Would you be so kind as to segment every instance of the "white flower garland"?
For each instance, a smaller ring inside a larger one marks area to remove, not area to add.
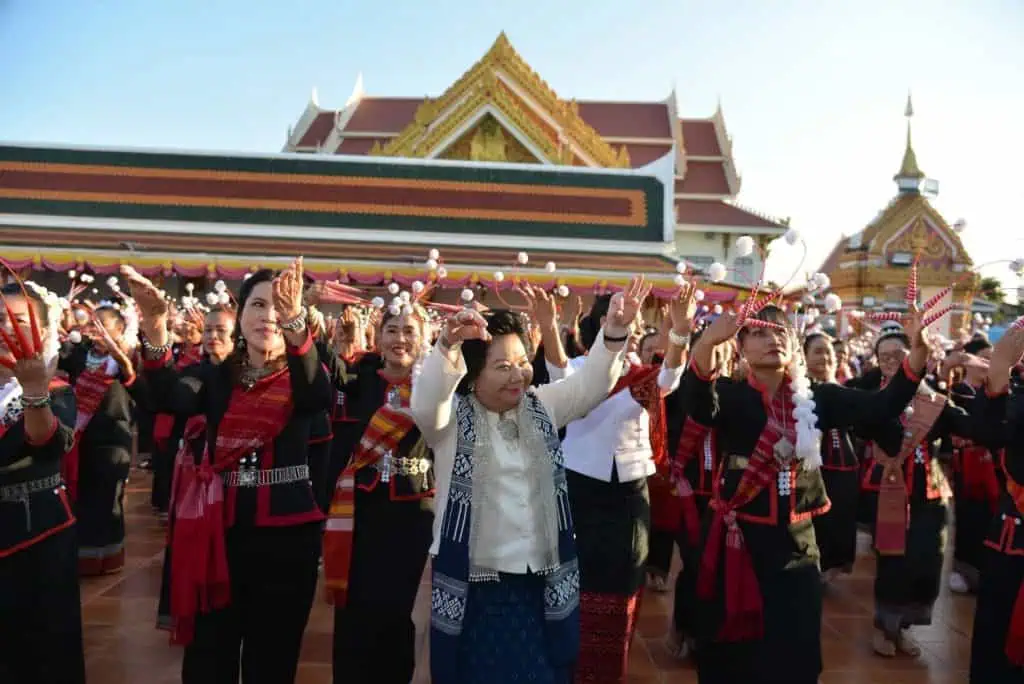
[[[803,461],[805,469],[815,471],[822,465],[821,448],[822,433],[817,427],[818,422],[810,382],[806,374],[806,369],[802,356],[798,355],[790,369],[790,382],[795,406],[792,414],[795,421],[796,442],[795,449],[797,458]]]

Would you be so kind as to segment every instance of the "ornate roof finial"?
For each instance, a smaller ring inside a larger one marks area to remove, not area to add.
[[[318,99],[318,92],[315,86],[311,89],[310,100],[311,104],[317,107],[319,106]]]
[[[907,120],[906,146],[900,169],[894,177],[900,192],[910,192],[915,193],[919,192],[920,182],[925,177],[924,173],[920,170],[912,144],[911,129],[911,120],[914,113],[910,92],[908,95],[904,115]]]
[[[363,76],[361,72],[358,75],[351,94],[347,100],[345,106],[346,108],[360,101],[365,96],[365,92],[363,82]]]

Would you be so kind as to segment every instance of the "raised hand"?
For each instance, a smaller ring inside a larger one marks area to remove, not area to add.
[[[692,330],[697,308],[696,294],[697,288],[693,283],[685,283],[681,288],[675,299],[670,301],[668,315],[674,332],[680,335],[689,334]]]
[[[278,316],[278,324],[284,324],[294,320],[301,315],[303,306],[303,257],[298,257],[290,266],[274,279],[272,289],[274,306]]]
[[[32,300],[26,295],[22,297],[26,312],[15,312],[5,297],[0,295],[3,307],[3,314],[0,323],[0,340],[3,346],[0,350],[0,365],[10,369],[24,388],[25,382],[20,374],[27,373],[31,376],[31,369],[35,369],[37,365],[33,361],[42,359],[43,345],[43,336]],[[56,334],[55,330],[50,334]],[[28,330],[22,328],[27,326]]]
[[[535,287],[526,283],[523,287],[517,288],[518,293],[526,300],[529,316],[541,327],[555,327],[557,319],[557,308],[555,298],[541,288]]]
[[[114,338],[94,313],[92,329],[97,336],[101,338],[108,352],[114,360],[120,367],[127,378],[132,378],[135,374],[133,365],[125,350],[125,346],[123,340]]]
[[[1011,369],[1019,363],[1024,355],[1024,327],[1015,326],[1010,327],[994,345],[987,381],[989,391],[998,393],[1002,391],[1008,386]]]
[[[704,331],[700,338],[698,344],[705,345],[716,346],[733,338],[739,330],[739,323],[736,314],[732,312],[724,312],[715,319]]]
[[[131,295],[135,302],[140,316],[140,330],[149,343],[158,347],[164,346],[168,340],[168,332],[167,323],[170,307],[165,295],[148,279],[130,266],[122,266],[120,270],[122,276],[128,283]]]
[[[628,333],[636,320],[644,301],[650,293],[652,286],[646,283],[643,276],[635,276],[625,290],[616,294],[611,299],[605,325],[606,331],[614,337],[619,337]]]
[[[466,309],[453,314],[446,321],[442,333],[442,346],[451,347],[467,340],[477,339],[490,342],[491,337],[487,329],[487,324],[485,320],[477,311]]]

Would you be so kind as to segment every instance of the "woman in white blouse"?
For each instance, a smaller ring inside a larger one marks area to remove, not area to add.
[[[524,326],[518,315],[502,310],[483,315],[466,309],[449,319],[433,352],[427,357],[411,398],[411,413],[435,454],[436,492],[431,613],[430,658],[433,684],[500,684],[517,680],[543,684],[570,684],[579,648],[579,578],[561,447],[557,432],[561,427],[583,416],[605,399],[619,377],[624,347],[635,315],[650,289],[639,277],[613,299],[604,329],[582,368],[566,380],[531,389],[532,365],[526,351]]]

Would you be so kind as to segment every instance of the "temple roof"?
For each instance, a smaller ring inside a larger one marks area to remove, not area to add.
[[[361,78],[345,106],[338,109],[322,108],[314,98],[291,131],[284,151],[352,155],[434,156],[440,153],[461,123],[488,107],[508,116],[544,162],[639,168],[671,154],[675,154],[676,198],[731,200],[739,193],[741,180],[732,157],[732,146],[720,106],[709,118],[682,117],[677,114],[674,90],[665,100],[633,102],[563,99],[519,56],[503,32],[484,55],[438,97],[385,97],[365,95]],[[562,148],[569,144],[574,152],[567,155]]]

